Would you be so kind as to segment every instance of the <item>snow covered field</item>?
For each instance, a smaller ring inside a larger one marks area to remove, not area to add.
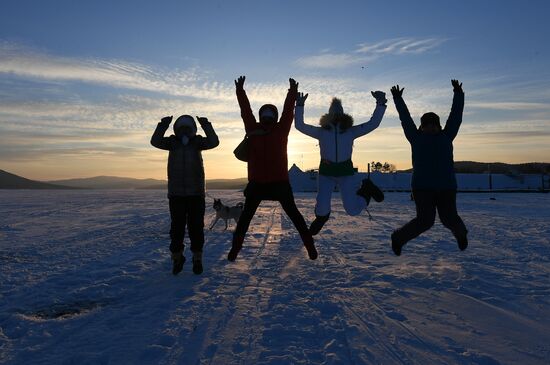
[[[316,262],[308,260],[295,229],[276,203],[262,203],[245,241],[245,247],[235,263],[225,261],[232,234],[221,223],[206,233],[205,272],[200,277],[192,274],[189,261],[180,275],[173,277],[168,252],[169,213],[164,191],[0,191],[0,364],[236,364],[548,364],[550,352],[550,194],[501,194],[491,201],[488,194],[459,194],[458,208],[470,231],[470,248],[460,253],[450,234],[439,222],[427,233],[406,245],[402,257],[395,257],[389,247],[390,232],[413,217],[414,206],[406,193],[388,193],[385,202],[371,205],[372,222],[365,216],[347,217],[336,193],[332,218],[317,239],[320,256]],[[297,194],[297,203],[309,223],[313,217],[314,194]],[[235,204],[241,198],[237,191],[209,191],[211,195]],[[206,225],[213,219],[212,199],[208,199]]]

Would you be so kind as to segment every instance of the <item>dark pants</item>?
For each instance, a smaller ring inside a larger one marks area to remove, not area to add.
[[[202,196],[196,196],[178,197],[169,197],[169,204],[171,219],[171,224],[170,235],[171,239],[170,252],[178,252],[184,249],[184,240],[186,225],[188,232],[191,243],[191,252],[202,252],[204,243],[204,230],[205,198]]]
[[[266,183],[261,183],[249,182],[244,192],[245,200],[243,211],[238,221],[233,240],[233,246],[241,247],[245,235],[248,230],[251,221],[256,211],[262,200],[268,200],[277,201],[281,204],[283,209],[291,220],[298,231],[304,243],[309,244],[313,243],[313,239],[303,217],[296,206],[291,186],[289,182]]]
[[[456,238],[466,237],[467,231],[464,223],[457,213],[456,206],[456,190],[428,191],[414,190],[413,195],[416,206],[417,216],[401,228],[395,231],[394,236],[397,241],[403,244],[416,237],[433,226],[435,219],[436,207],[441,223],[450,230]]]

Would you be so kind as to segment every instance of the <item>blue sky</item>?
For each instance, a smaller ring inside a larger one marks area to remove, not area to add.
[[[451,77],[464,81],[466,104],[463,127],[455,142],[455,160],[519,162],[550,161],[550,50],[546,24],[550,6],[546,1],[395,1],[390,3],[366,1],[130,1],[3,1],[0,25],[0,168],[38,180],[101,175],[165,178],[166,153],[150,147],[149,137],[161,116],[187,114],[208,116],[221,138],[221,147],[204,153],[207,178],[246,177],[246,165],[233,158],[232,151],[244,134],[232,83],[239,75],[247,75],[246,88],[255,111],[265,102],[281,107],[290,76],[299,81],[301,90],[310,94],[306,107],[306,122],[316,124],[334,96],[342,98],[345,109],[360,123],[368,120],[375,106],[369,91],[379,89],[388,93],[393,84],[405,86],[405,98],[416,121],[423,112],[434,111],[446,120],[452,96]],[[402,133],[392,100],[380,128],[354,144],[354,162],[362,171],[371,160],[389,161],[401,168],[410,168],[410,149]],[[317,142],[293,130],[289,140],[289,160],[306,169],[317,166],[319,158]]]

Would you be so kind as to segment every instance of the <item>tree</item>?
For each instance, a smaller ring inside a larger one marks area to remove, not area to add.
[[[371,171],[376,172],[388,173],[396,171],[396,169],[395,165],[387,162],[382,163],[378,161],[378,162],[373,161],[370,163]]]

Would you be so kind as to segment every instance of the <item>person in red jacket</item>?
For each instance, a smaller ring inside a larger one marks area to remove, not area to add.
[[[294,110],[298,89],[298,84],[293,78],[289,79],[290,86],[285,100],[284,107],[280,120],[278,118],[278,110],[273,104],[265,104],[260,108],[259,113],[260,123],[256,121],[244,88],[245,76],[241,76],[235,81],[237,97],[246,132],[249,136],[248,147],[248,184],[244,191],[245,199],[244,207],[233,236],[232,247],[228,255],[228,261],[234,261],[242,247],[245,235],[258,206],[262,200],[269,200],[278,201],[297,229],[308,253],[309,259],[315,260],[318,255],[311,235],[303,217],[296,206],[291,186],[289,182],[287,151],[288,136],[294,117]]]

